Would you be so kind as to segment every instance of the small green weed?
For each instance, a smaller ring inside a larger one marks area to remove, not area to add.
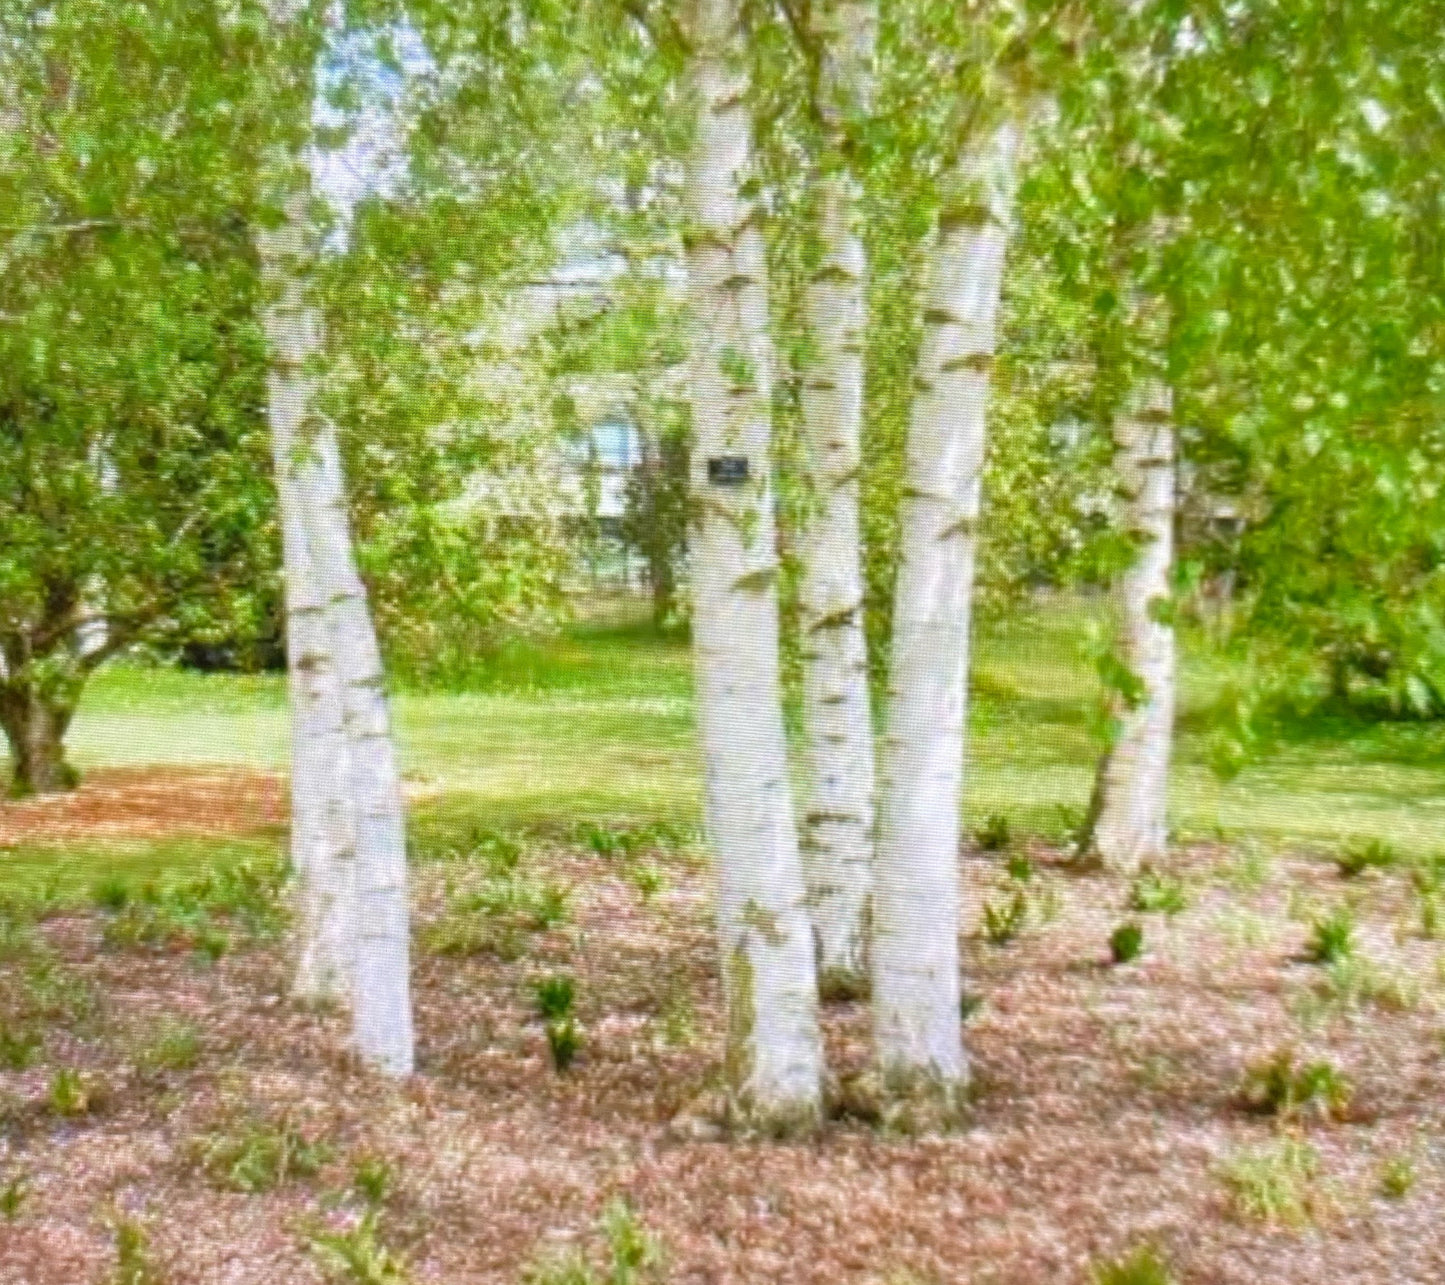
[[[1092,1266],[1090,1278],[1092,1285],[1173,1285],[1176,1279],[1156,1249],[1149,1245],[1140,1245],[1121,1258]]]
[[[1323,964],[1333,964],[1352,956],[1356,945],[1354,914],[1350,907],[1342,904],[1325,915],[1315,917],[1312,923],[1310,936],[1306,947],[1307,957],[1313,962]]]
[[[202,1049],[201,1037],[195,1026],[183,1020],[168,1017],[161,1020],[155,1036],[139,1049],[136,1060],[141,1069],[149,1072],[182,1071],[194,1068],[199,1061]]]
[[[380,1236],[378,1211],[373,1208],[368,1210],[354,1227],[344,1232],[317,1232],[308,1237],[308,1249],[318,1264],[331,1280],[349,1285],[405,1285],[409,1278],[404,1259],[384,1243]]]
[[[999,898],[991,898],[985,901],[983,908],[983,926],[985,938],[994,946],[1002,947],[1016,940],[1026,929],[1029,911],[1029,902],[1027,893],[1023,887],[1014,887],[1011,892],[1007,891]]]
[[[12,1027],[0,1025],[0,1067],[17,1071],[25,1070],[35,1062],[39,1055],[43,1042],[41,1036],[34,1030],[27,1027]]]
[[[1012,839],[1011,827],[1007,815],[995,813],[988,817],[975,833],[975,840],[979,848],[984,851],[994,852],[1003,851],[1010,846]]]
[[[1269,1058],[1249,1068],[1241,1087],[1241,1100],[1246,1109],[1256,1113],[1290,1119],[1309,1108],[1328,1118],[1343,1119],[1353,1098],[1353,1086],[1347,1077],[1326,1060],[1299,1064],[1292,1049],[1281,1049]]]
[[[47,1106],[54,1115],[64,1118],[79,1118],[91,1113],[97,1106],[102,1095],[98,1082],[71,1067],[63,1067],[56,1070],[50,1080],[47,1092]]]
[[[1232,1210],[1239,1218],[1297,1228],[1314,1221],[1322,1210],[1321,1194],[1318,1188],[1319,1158],[1315,1149],[1297,1138],[1286,1136],[1263,1146],[1237,1153],[1220,1168],[1220,1176],[1229,1197]]]
[[[1341,877],[1354,879],[1368,870],[1381,870],[1393,867],[1399,863],[1400,855],[1392,845],[1378,838],[1373,838],[1366,840],[1351,840],[1333,858]]]
[[[0,1183],[0,1217],[12,1223],[18,1216],[31,1190],[31,1185],[27,1176],[21,1172],[14,1172],[4,1178]]]
[[[394,1167],[383,1156],[365,1155],[357,1162],[353,1171],[351,1187],[368,1206],[378,1207],[384,1204],[395,1187],[396,1175]]]
[[[555,975],[540,981],[535,988],[536,1008],[542,1019],[554,1068],[560,1073],[569,1069],[582,1046],[582,1034],[574,1018],[575,1000],[575,984],[569,976]]]
[[[600,1227],[605,1245],[606,1266],[600,1274],[580,1249],[547,1256],[523,1272],[523,1285],[643,1285],[661,1281],[665,1258],[661,1245],[653,1234],[645,1228],[627,1203],[619,1199],[610,1203],[602,1215]]]
[[[1415,1188],[1418,1178],[1417,1169],[1411,1157],[1403,1154],[1397,1154],[1386,1159],[1380,1167],[1379,1178],[1379,1191],[1382,1196],[1391,1200],[1404,1200]]]
[[[1135,921],[1127,921],[1115,928],[1110,937],[1109,942],[1112,961],[1117,965],[1127,964],[1138,958],[1142,952],[1144,941],[1144,931],[1142,925]]]
[[[128,1217],[117,1215],[112,1219],[111,1226],[115,1244],[116,1262],[108,1281],[108,1285],[164,1285],[165,1277],[152,1258],[149,1236],[142,1223]]]
[[[323,1142],[307,1138],[285,1120],[277,1122],[252,1121],[235,1132],[209,1135],[197,1140],[196,1147],[202,1166],[216,1185],[249,1194],[265,1193],[293,1180],[313,1177],[330,1156],[330,1148]]]
[[[1131,888],[1129,905],[1132,910],[1142,913],[1161,913],[1172,916],[1182,912],[1188,907],[1188,896],[1183,883],[1178,877],[1151,869],[1145,869],[1135,880]]]

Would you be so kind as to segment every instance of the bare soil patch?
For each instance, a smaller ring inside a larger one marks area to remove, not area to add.
[[[392,1087],[356,1069],[345,1052],[345,1022],[289,1003],[285,951],[266,945],[206,964],[194,958],[105,950],[98,915],[49,921],[42,932],[66,969],[100,997],[96,1016],[47,1030],[42,1056],[26,1070],[0,1070],[0,1176],[24,1172],[31,1189],[13,1222],[0,1221],[0,1283],[34,1285],[103,1281],[115,1260],[106,1218],[119,1208],[148,1227],[152,1254],[170,1285],[303,1285],[325,1279],[303,1243],[308,1226],[354,1227],[361,1207],[347,1185],[363,1157],[385,1157],[396,1177],[380,1226],[418,1283],[512,1285],[547,1246],[597,1247],[596,1221],[610,1198],[624,1196],[667,1248],[669,1281],[689,1285],[761,1283],[1088,1282],[1090,1263],[1151,1240],[1186,1282],[1440,1282],[1445,1274],[1445,1054],[1439,945],[1415,935],[1409,876],[1394,870],[1345,882],[1324,862],[1282,859],[1243,878],[1219,848],[1180,853],[1189,905],[1174,915],[1128,911],[1129,887],[1104,875],[1068,875],[1040,848],[1026,884],[1030,923],[1015,942],[994,947],[975,932],[984,902],[1011,892],[998,857],[967,857],[969,987],[983,1001],[966,1028],[981,1087],[971,1125],[953,1136],[912,1139],[839,1118],[815,1141],[781,1144],[680,1133],[669,1122],[708,1088],[719,1058],[720,1003],[704,873],[678,857],[659,856],[671,886],[645,900],[618,860],[545,844],[524,856],[520,874],[574,887],[571,922],[521,935],[521,948],[457,957],[418,952],[415,981],[422,1066],[410,1083]],[[224,1188],[199,1158],[197,1138],[236,1132],[249,1120],[278,1121],[328,1149],[318,1171],[257,1195]],[[1287,1123],[1243,1111],[1236,1092],[1246,1068],[1284,1046],[1332,1063],[1355,1085],[1352,1109],[1337,1120],[1307,1112]],[[1300,1139],[1317,1159],[1298,1226],[1240,1210],[1223,1175],[1243,1153]],[[1376,989],[1350,998],[1303,956],[1314,912],[1353,902],[1360,956],[1371,961]],[[536,980],[562,970],[576,978],[585,1046],[571,1073],[554,1073],[532,999]],[[464,860],[417,870],[418,921],[433,924],[480,875]],[[827,1011],[829,1061],[843,1077],[867,1065],[867,1010],[851,1004]],[[165,1017],[190,1023],[201,1043],[194,1067],[146,1070],[146,1048]],[[106,1088],[93,1114],[60,1119],[46,1103],[57,1067],[73,1066]],[[1133,965],[1109,964],[1109,932],[1128,916],[1145,925],[1145,954]],[[1406,1162],[1414,1179],[1403,1196],[1387,1197],[1381,1174]],[[25,984],[24,963],[0,961],[0,991]]]
[[[75,791],[20,800],[0,801],[0,848],[27,842],[61,843],[89,838],[158,838],[173,835],[241,836],[284,823],[287,814],[286,779],[279,774],[233,768],[98,768],[87,772]]]

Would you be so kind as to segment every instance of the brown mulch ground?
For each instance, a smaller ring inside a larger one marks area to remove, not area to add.
[[[114,1262],[111,1210],[141,1219],[170,1285],[302,1285],[324,1279],[300,1240],[308,1224],[353,1225],[360,1211],[345,1189],[359,1157],[386,1156],[398,1180],[380,1227],[419,1283],[511,1285],[546,1246],[597,1247],[597,1217],[612,1197],[625,1196],[666,1247],[674,1283],[1087,1282],[1090,1262],[1151,1239],[1185,1282],[1445,1282],[1445,1031],[1440,1018],[1440,947],[1411,935],[1408,877],[1392,871],[1345,883],[1323,862],[1277,859],[1259,887],[1228,879],[1228,854],[1206,847],[1179,854],[1192,894],[1183,914],[1145,916],[1148,950],[1136,965],[1109,967],[1106,942],[1128,892],[1117,880],[1063,874],[1040,849],[1032,897],[1054,911],[1005,949],[967,937],[969,980],[984,1002],[967,1027],[982,1089],[971,1127],[951,1137],[912,1140],[838,1120],[816,1142],[781,1144],[682,1135],[669,1122],[706,1087],[717,1063],[719,1002],[703,875],[683,860],[667,857],[671,887],[647,904],[610,860],[544,844],[523,865],[575,886],[573,922],[529,937],[521,958],[418,956],[415,979],[421,1065],[412,1082],[394,1087],[358,1072],[346,1057],[343,1020],[300,1010],[284,997],[288,968],[279,948],[257,947],[212,964],[103,950],[98,915],[51,920],[42,930],[67,967],[103,999],[99,1017],[49,1032],[42,1062],[25,1071],[0,1070],[11,1125],[0,1128],[0,1180],[23,1170],[32,1189],[13,1222],[0,1221],[0,1283],[71,1285],[104,1281]],[[1356,1084],[1355,1105],[1343,1122],[1306,1119],[1296,1127],[1319,1155],[1303,1227],[1268,1225],[1232,1210],[1220,1169],[1243,1149],[1276,1142],[1280,1126],[1240,1110],[1235,1091],[1245,1067],[1286,1044],[1334,1061]],[[194,1138],[236,1128],[249,1114],[287,1120],[332,1149],[323,1171],[259,1196],[218,1189],[197,1162]],[[1323,972],[1300,958],[1310,911],[1349,896],[1359,901],[1362,952],[1403,980],[1400,995],[1351,1007],[1314,999]],[[570,1075],[553,1074],[531,1004],[531,983],[558,968],[578,978],[586,1048]],[[145,1073],[137,1066],[163,1015],[191,1021],[202,1037],[194,1069]],[[43,1107],[51,1075],[59,1064],[81,1067],[108,1091],[94,1115],[62,1121]],[[866,1065],[866,1012],[854,1004],[828,1012],[831,1065],[843,1074]],[[448,881],[464,887],[470,870],[454,862],[417,871],[418,919],[435,917]],[[1002,877],[997,858],[966,858],[971,922]],[[1402,1200],[1380,1194],[1381,1165],[1409,1156],[1417,1182]],[[0,962],[0,987],[20,984],[20,965]]]
[[[20,800],[0,800],[0,848],[27,842],[62,842],[89,838],[158,837],[170,835],[242,835],[284,822],[287,814],[286,780],[278,774],[226,768],[99,768],[87,772],[78,788],[67,793]]]

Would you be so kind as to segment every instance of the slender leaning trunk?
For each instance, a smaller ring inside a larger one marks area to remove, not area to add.
[[[316,410],[317,381],[306,365],[320,350],[323,334],[321,314],[307,298],[303,271],[308,249],[304,189],[288,201],[282,226],[261,233],[257,242],[274,297],[265,318],[273,355],[268,389],[288,566],[288,609],[303,631],[291,645],[293,695],[303,701],[292,717],[304,731],[293,752],[293,792],[315,789],[302,808],[302,928],[317,935],[302,945],[302,967],[350,981],[355,1045],[365,1062],[390,1075],[410,1074],[414,1054],[409,979],[409,924],[403,812],[375,633],[352,551],[339,451],[333,427]]]
[[[696,514],[693,562],[695,664],[705,783],[705,818],[717,862],[719,932],[728,1019],[726,1066],[731,1101],[744,1120],[771,1129],[808,1127],[819,1117],[821,1076],[815,963],[791,799],[778,666],[777,556],[770,474],[770,354],[765,249],[754,203],[742,195],[751,166],[751,122],[746,102],[746,56],[737,0],[695,0],[689,11],[691,88],[698,106],[697,134],[687,171],[689,299],[694,330],[691,379],[694,444],[691,478]]]
[[[805,304],[811,351],[802,379],[802,411],[809,486],[815,507],[802,538],[801,614],[805,793],[801,831],[804,869],[824,995],[856,993],[867,977],[867,932],[872,884],[875,765],[864,622],[859,484],[864,387],[864,342],[867,322],[866,253],[858,226],[857,182],[846,166],[848,119],[869,105],[877,15],[874,3],[838,0],[812,7],[813,37],[820,56],[820,105],[826,132],[826,152],[816,182],[821,260],[809,283]]]
[[[1121,659],[1138,684],[1130,699],[1117,698],[1115,738],[1102,760],[1096,787],[1092,847],[1107,867],[1126,873],[1136,872],[1142,864],[1163,858],[1167,847],[1167,805],[1175,697],[1175,637],[1170,615],[1176,487],[1172,393],[1168,385],[1152,374],[1138,380],[1114,422],[1115,462],[1124,495],[1124,525],[1138,546],[1137,556],[1117,585],[1121,626]]]
[[[885,735],[881,763],[872,965],[876,1057],[886,1081],[898,1088],[935,1087],[951,1098],[964,1088],[969,1074],[960,1031],[959,841],[970,617],[991,369],[1014,183],[1019,128],[1009,120],[964,151],[942,213],[932,260],[908,441]]]

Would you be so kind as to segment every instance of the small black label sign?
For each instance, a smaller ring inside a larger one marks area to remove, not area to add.
[[[734,486],[744,484],[749,478],[749,462],[746,456],[729,455],[708,458],[708,479],[711,484],[722,486]]]

